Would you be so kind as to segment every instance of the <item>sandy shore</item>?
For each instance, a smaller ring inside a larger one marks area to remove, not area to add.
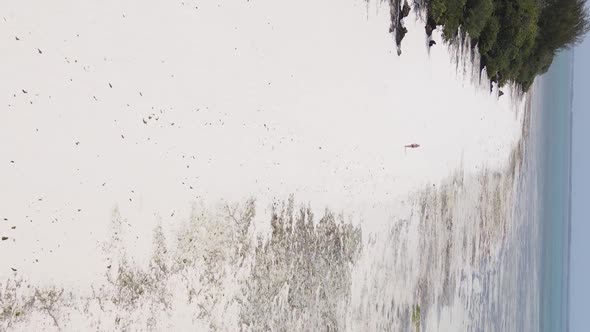
[[[38,2],[32,12],[27,5],[10,1],[0,5],[5,14],[0,35],[2,54],[0,74],[11,79],[0,81],[0,128],[0,203],[0,232],[9,238],[1,243],[0,279],[23,277],[33,282],[88,286],[101,278],[108,263],[100,245],[109,240],[112,215],[116,210],[124,224],[126,252],[141,266],[149,262],[154,227],[161,224],[166,234],[173,234],[190,217],[195,204],[209,210],[255,198],[257,203],[256,226],[261,233],[269,229],[270,205],[294,195],[297,202],[309,204],[318,216],[327,207],[362,226],[364,235],[383,229],[392,218],[407,213],[408,197],[428,185],[438,185],[460,168],[467,174],[505,166],[521,133],[524,102],[515,102],[508,91],[500,98],[486,86],[472,85],[470,69],[456,64],[457,51],[444,47],[438,30],[432,36],[439,43],[428,50],[422,22],[411,13],[404,24],[409,30],[403,42],[403,55],[398,57],[390,28],[388,7],[359,1],[301,1],[291,2],[255,1],[235,3],[91,2],[80,1]],[[404,144],[419,143],[420,148],[404,150]]]

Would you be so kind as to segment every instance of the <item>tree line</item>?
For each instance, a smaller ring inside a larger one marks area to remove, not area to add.
[[[427,0],[428,28],[443,24],[443,36],[448,41],[453,41],[467,33],[473,45],[477,47],[481,56],[481,64],[486,70],[489,78],[501,86],[507,83],[517,84],[524,92],[531,86],[536,76],[547,71],[556,53],[561,50],[573,46],[582,41],[585,34],[589,29],[590,25],[584,0]]]

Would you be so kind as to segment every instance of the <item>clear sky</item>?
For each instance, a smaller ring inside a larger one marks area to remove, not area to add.
[[[580,331],[588,331],[590,308],[587,301],[590,297],[590,242],[588,238],[590,234],[589,210],[590,196],[590,176],[588,172],[590,168],[590,127],[590,36],[587,36],[585,41],[575,49],[574,68],[573,130],[572,193],[572,225],[571,248],[570,295],[570,330],[575,332]]]

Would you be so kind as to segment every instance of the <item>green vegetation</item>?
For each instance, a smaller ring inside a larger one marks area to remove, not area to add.
[[[560,50],[568,48],[581,41],[590,26],[584,0],[427,0],[428,25],[443,25],[443,36],[448,41],[457,41],[461,38],[460,31],[467,32],[473,44],[477,46],[481,56],[482,66],[486,67],[488,77],[501,85],[512,83],[519,85],[524,92],[530,87],[536,76],[547,71],[556,53]]]
[[[420,329],[421,314],[420,311],[420,305],[412,305],[412,309],[411,320],[415,327],[416,331],[419,331]]]

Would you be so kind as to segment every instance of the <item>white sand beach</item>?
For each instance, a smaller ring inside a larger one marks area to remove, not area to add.
[[[513,99],[508,89],[503,97],[472,80],[470,67],[465,73],[436,30],[432,37],[438,44],[428,49],[423,23],[413,11],[404,23],[408,30],[398,57],[389,27],[388,5],[354,0],[291,1],[72,1],[52,1],[3,1],[0,6],[0,102],[0,234],[9,238],[0,243],[0,281],[25,279],[30,285],[56,285],[85,294],[105,283],[106,266],[111,264],[102,244],[112,240],[112,215],[117,210],[124,230],[120,244],[135,266],[150,265],[154,228],[160,224],[170,243],[196,209],[214,214],[225,204],[242,204],[251,197],[257,201],[252,242],[257,234],[268,234],[272,203],[294,196],[296,204],[309,204],[318,217],[327,208],[362,228],[364,244],[412,212],[413,200],[427,186],[441,187],[460,172],[467,180],[485,170],[502,172],[521,134],[524,101]],[[239,304],[215,307],[210,316],[193,317],[200,309],[182,309],[182,290],[176,290],[169,315],[147,328],[139,314],[126,326],[133,329],[237,329]],[[121,328],[111,315],[90,306],[99,318],[84,321],[85,313],[58,316],[59,325],[41,310],[27,319],[3,319],[0,323],[15,330],[31,328],[74,330],[93,327],[108,330]],[[408,260],[387,263],[387,256],[379,257],[392,273],[414,265],[406,280],[388,280],[390,295],[405,303],[415,294],[408,287],[424,267],[410,249],[424,247],[417,230],[420,224],[414,214],[401,238],[407,243]],[[342,311],[349,319],[345,329],[378,328],[372,315]],[[351,301],[374,303],[382,300],[363,299],[354,288],[363,279],[353,270]],[[433,331],[441,317],[459,318],[459,313],[448,308],[426,325]],[[453,231],[458,242],[470,229],[468,217]],[[375,261],[361,260],[365,271],[383,271]],[[224,228],[220,223],[199,234],[222,246],[209,231]],[[420,148],[404,150],[405,144],[419,143]],[[220,282],[230,288],[231,276]],[[198,247],[208,251],[207,239]],[[470,197],[464,189],[457,197]]]

